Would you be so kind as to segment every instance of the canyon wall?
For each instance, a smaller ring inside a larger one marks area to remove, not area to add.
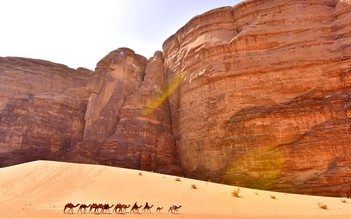
[[[76,70],[60,64],[52,63],[47,61],[24,58],[6,57],[7,58],[0,57],[0,159],[0,166],[5,166],[40,159],[65,160],[66,155],[72,151],[77,143],[81,141],[83,132],[84,123],[84,118],[87,102],[88,94],[86,90],[87,81],[90,71],[83,68]]]
[[[254,0],[241,3],[234,7],[223,7],[195,17],[166,41],[163,46],[165,63],[169,70],[168,75],[179,75],[183,78],[176,91],[169,98],[171,110],[172,124],[182,168],[188,176],[254,188],[303,193],[333,195],[350,195],[351,187],[350,116],[351,52],[351,1],[326,0],[292,1]]]

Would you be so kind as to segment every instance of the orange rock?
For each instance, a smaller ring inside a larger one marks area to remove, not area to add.
[[[84,115],[87,103],[88,94],[86,91],[86,85],[90,70],[82,68],[75,70],[63,65],[41,60],[29,59],[28,58],[0,57],[0,159],[0,166],[6,166],[38,159],[43,159],[62,160],[70,153],[73,148],[82,138],[84,123]]]
[[[172,36],[166,40],[163,46],[165,61],[171,75],[182,73],[184,78],[179,87],[170,97],[172,124],[182,168],[192,177],[257,188],[324,195],[342,195],[350,190],[351,179],[346,175],[350,174],[351,155],[348,151],[351,138],[348,134],[350,113],[349,107],[350,103],[351,37],[350,30],[351,10],[351,1],[326,0],[322,1],[257,1],[243,2],[234,7],[224,7],[207,12],[194,18]]]
[[[92,160],[88,162],[96,162],[109,165],[167,173],[181,174],[182,172],[178,165],[175,144],[171,128],[171,120],[167,101],[163,94],[166,81],[165,69],[162,59],[162,52],[156,52],[154,57],[150,61],[126,48],[121,48],[112,52],[99,62],[96,69],[91,76],[88,88],[90,95],[86,116],[86,122],[83,141],[79,148],[79,154],[86,158],[78,157],[74,160],[87,162],[86,157]]]

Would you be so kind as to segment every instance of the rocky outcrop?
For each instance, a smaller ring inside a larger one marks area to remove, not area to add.
[[[169,75],[179,75],[183,78],[177,90],[169,97],[173,129],[180,159],[181,166],[188,176],[256,188],[324,195],[345,195],[350,192],[351,155],[349,151],[350,112],[351,40],[351,1],[328,0],[294,1],[272,1],[254,0],[241,3],[234,7],[226,7],[213,10],[194,18],[166,41],[163,46],[165,63],[169,68]]]
[[[121,109],[125,104],[127,98],[135,93],[141,83],[143,76],[145,66],[147,61],[144,57],[134,54],[134,50],[126,49],[123,51],[114,51],[110,53],[100,61],[89,79],[88,85],[89,99],[89,103],[85,117],[86,123],[84,133],[84,144],[87,148],[91,148],[92,157],[95,157],[99,153],[101,144],[104,140],[114,133],[116,127],[120,119],[121,113]],[[138,71],[134,71],[138,65]]]
[[[82,138],[84,123],[84,114],[86,109],[87,99],[86,84],[90,71],[81,67],[77,70],[71,69],[66,66],[46,61],[24,58],[0,57],[0,158],[0,166],[5,166],[40,159],[62,160]]]
[[[96,68],[89,80],[88,89],[90,93],[88,108],[85,116],[86,120],[83,142],[78,146],[79,154],[74,160],[81,162],[95,162],[115,166],[177,174],[182,173],[178,165],[175,143],[171,127],[171,121],[168,102],[166,101],[167,83],[163,61],[162,52],[157,51],[152,59],[148,60],[126,48],[121,48],[110,53],[98,63]]]

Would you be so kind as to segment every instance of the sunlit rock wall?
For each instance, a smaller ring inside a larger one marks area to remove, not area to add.
[[[179,150],[180,164],[188,176],[250,187],[304,193],[335,195],[345,195],[351,191],[350,116],[351,36],[351,1],[325,0],[263,1],[257,0],[245,2],[235,6],[216,9],[195,17],[166,41],[163,46],[165,61],[171,75],[180,75],[183,79],[178,88],[170,97],[172,124],[177,146]]]

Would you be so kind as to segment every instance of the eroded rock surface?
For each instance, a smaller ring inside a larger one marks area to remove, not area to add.
[[[112,52],[100,61],[89,80],[89,88],[90,94],[88,108],[85,118],[86,122],[83,141],[79,146],[81,156],[74,159],[81,161],[95,162],[115,166],[177,174],[183,173],[178,165],[175,142],[171,128],[171,121],[168,103],[165,94],[167,90],[166,69],[163,63],[162,52],[157,51],[152,59],[148,60],[126,48],[121,48]]]
[[[244,2],[234,7],[226,7],[213,10],[194,18],[165,42],[163,46],[165,62],[170,69],[169,75],[181,74],[184,79],[179,85],[179,90],[171,95],[170,102],[175,137],[182,168],[189,176],[257,188],[315,194],[342,195],[349,193],[351,180],[350,128],[350,121],[351,31],[351,1],[325,0],[297,1],[265,1],[257,0]]]
[[[88,94],[86,91],[86,85],[90,70],[82,68],[75,70],[63,65],[41,60],[30,59],[24,58],[0,57],[0,159],[0,165],[5,166],[40,159],[64,160],[65,157],[82,138],[84,123],[84,116],[86,108]]]

